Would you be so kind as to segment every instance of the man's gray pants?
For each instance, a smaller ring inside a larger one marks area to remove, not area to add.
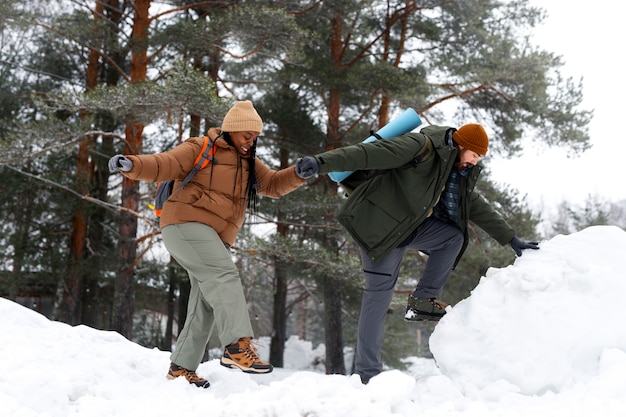
[[[381,351],[385,321],[399,273],[401,263],[406,249],[415,249],[428,252],[429,256],[424,272],[414,293],[417,298],[435,298],[445,283],[464,242],[463,234],[457,226],[433,219],[428,217],[416,230],[413,239],[405,246],[396,248],[377,264],[372,261],[362,248],[361,253],[365,284],[358,326],[358,333],[355,357],[355,370],[365,382],[382,371]]]
[[[254,337],[239,271],[234,264],[230,253],[213,228],[201,223],[191,222],[166,226],[162,231],[163,242],[171,255],[188,273],[191,285],[186,321],[184,326],[178,337],[175,349],[170,358],[172,362],[187,369],[195,371],[199,365],[206,349],[212,327],[215,326],[221,345],[225,346],[243,337]]]

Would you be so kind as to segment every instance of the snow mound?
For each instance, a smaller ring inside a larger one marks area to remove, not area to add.
[[[626,369],[626,326],[620,324],[626,316],[626,274],[622,265],[626,247],[626,232],[614,226],[595,226],[570,235],[561,235],[542,243],[540,251],[528,250],[509,267],[489,270],[469,297],[451,308],[438,325],[430,339],[431,350],[442,373],[450,378],[464,394],[472,398],[495,399],[506,393],[519,393],[527,395],[540,395],[551,392],[558,393],[577,384],[591,381],[600,374],[616,369]],[[602,325],[607,321],[616,325]]]

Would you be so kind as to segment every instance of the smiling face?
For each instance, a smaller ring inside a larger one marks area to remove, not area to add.
[[[242,156],[250,156],[250,150],[254,145],[259,133],[251,131],[245,131],[241,132],[230,132],[230,135],[233,145]]]

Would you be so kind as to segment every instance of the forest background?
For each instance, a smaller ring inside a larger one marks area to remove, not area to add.
[[[0,209],[0,295],[40,311],[55,320],[113,330],[142,345],[170,351],[184,320],[189,284],[185,273],[163,250],[157,220],[149,208],[157,184],[139,183],[108,173],[107,162],[111,155],[153,153],[170,149],[188,137],[203,135],[209,127],[217,126],[234,99],[252,99],[266,124],[258,145],[260,158],[278,170],[293,164],[298,157],[359,142],[409,107],[415,109],[426,124],[460,125],[473,122],[484,124],[491,138],[490,154],[512,159],[533,140],[580,155],[590,146],[588,127],[593,112],[582,107],[582,83],[561,75],[562,58],[531,43],[532,30],[546,17],[544,11],[526,1],[463,0],[459,1],[403,0],[218,1],[84,0],[28,1],[4,0],[0,5]],[[325,366],[328,373],[350,373],[343,354],[354,347],[362,283],[358,250],[333,217],[345,198],[344,191],[325,176],[310,180],[304,187],[279,200],[260,198],[256,213],[250,213],[232,252],[242,277],[257,336],[271,336],[270,362],[281,367],[286,339],[292,335],[325,345]],[[580,206],[562,202],[557,218],[547,220],[527,206],[523,194],[491,178],[488,161],[478,189],[525,239],[540,239],[598,224],[626,225],[623,205],[594,196]],[[401,367],[406,355],[429,355],[427,340],[433,324],[406,325],[402,319],[407,296],[423,269],[426,254],[408,253],[389,314],[383,355],[387,365]],[[502,247],[477,228],[472,228],[470,247],[440,296],[451,304],[467,297],[487,268],[508,266],[515,257],[509,247]],[[209,348],[219,345],[212,337]]]

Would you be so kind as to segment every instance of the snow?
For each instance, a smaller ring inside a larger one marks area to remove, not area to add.
[[[431,336],[430,344],[434,359],[408,358],[408,371],[388,370],[363,385],[357,376],[325,375],[319,362],[324,348],[292,337],[286,345],[285,367],[267,375],[249,375],[221,367],[217,358],[202,364],[197,373],[212,382],[209,389],[194,388],[181,379],[170,381],[165,379],[170,353],[142,347],[116,333],[54,322],[33,311],[5,299],[0,300],[0,417],[91,417],[200,415],[221,416],[373,416],[433,416],[510,417],[517,416],[584,417],[600,415],[607,417],[626,416],[626,302],[626,277],[622,263],[626,247],[626,232],[614,226],[595,226],[567,236],[561,235],[542,243],[539,251],[528,250],[509,267],[489,270],[469,297],[450,308]],[[267,358],[267,346],[259,351]]]

